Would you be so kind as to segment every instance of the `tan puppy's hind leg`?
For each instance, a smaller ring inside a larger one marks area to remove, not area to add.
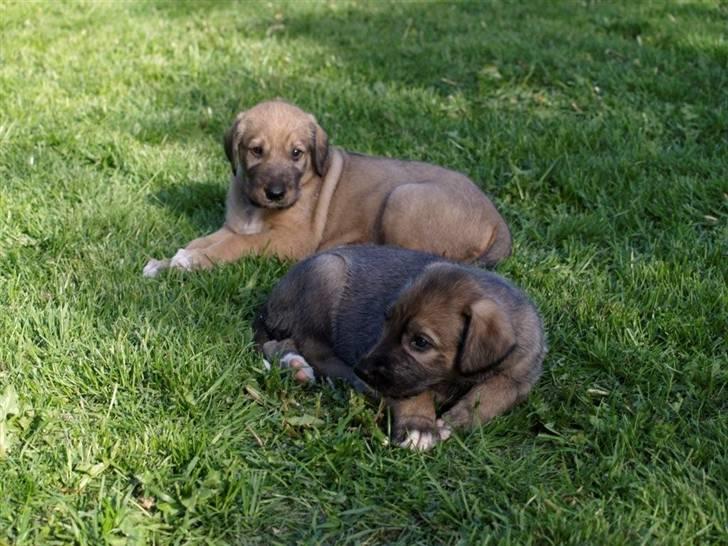
[[[434,183],[419,183],[400,186],[393,190],[386,201],[380,224],[379,243],[394,245],[441,255],[456,260],[474,260],[482,254],[493,239],[494,227],[483,221],[480,209],[467,200],[467,196],[458,192],[456,188],[447,190]]]

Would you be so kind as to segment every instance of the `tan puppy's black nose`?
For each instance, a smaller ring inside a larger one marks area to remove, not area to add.
[[[265,190],[265,194],[268,199],[272,201],[278,201],[282,199],[286,193],[286,189],[284,184],[280,183],[275,183],[267,186]]]

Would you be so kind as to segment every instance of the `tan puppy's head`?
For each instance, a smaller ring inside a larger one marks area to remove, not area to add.
[[[288,103],[276,100],[261,103],[238,115],[231,129],[226,133],[224,141],[225,152],[232,166],[233,174],[242,181],[245,193],[254,205],[265,208],[280,209],[289,207],[297,201],[300,195],[301,186],[314,176],[324,177],[329,165],[328,138],[313,116]]]
[[[438,264],[430,267],[408,288],[402,293],[388,312],[382,335],[378,342],[354,369],[357,376],[385,396],[392,398],[409,398],[439,384],[453,384],[473,379],[502,362],[515,348],[515,333],[509,317],[509,312],[493,299],[489,298],[467,272],[455,266]]]

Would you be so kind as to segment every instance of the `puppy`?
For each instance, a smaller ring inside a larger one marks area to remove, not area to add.
[[[274,289],[254,323],[256,342],[269,359],[276,356],[297,370],[298,380],[312,376],[308,364],[320,375],[346,378],[361,390],[374,389],[387,400],[393,414],[393,439],[398,445],[425,450],[449,436],[453,428],[468,429],[492,419],[525,398],[540,375],[546,348],[542,324],[536,308],[522,292],[497,274],[458,264],[433,255],[393,247],[354,246],[338,248],[312,256],[292,268]]]
[[[223,228],[212,234],[192,241],[170,260],[151,260],[144,269],[144,276],[154,276],[167,267],[189,270],[235,261],[248,254],[270,254],[286,259],[300,259],[319,250],[341,245],[365,242],[398,246],[425,251],[460,261],[479,260],[491,266],[511,254],[511,238],[507,225],[490,200],[465,175],[426,163],[371,157],[345,151],[329,145],[327,135],[311,115],[281,100],[261,103],[238,115],[225,137],[224,148],[232,169]]]

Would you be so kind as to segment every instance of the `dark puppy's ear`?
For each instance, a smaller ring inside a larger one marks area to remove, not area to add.
[[[245,112],[241,112],[236,117],[230,129],[224,134],[224,149],[227,157],[231,165],[232,173],[236,175],[236,158],[235,156],[237,144],[244,130],[244,122]]]
[[[501,362],[515,347],[515,333],[512,325],[506,314],[495,301],[487,298],[482,298],[470,305],[466,312],[466,329],[460,356],[459,369],[463,374],[470,374],[484,371],[488,368]]]
[[[312,139],[311,140],[311,153],[313,161],[313,165],[316,172],[321,177],[325,176],[330,165],[329,148],[328,137],[326,133],[316,121],[314,117],[310,116],[312,121],[311,126]]]

